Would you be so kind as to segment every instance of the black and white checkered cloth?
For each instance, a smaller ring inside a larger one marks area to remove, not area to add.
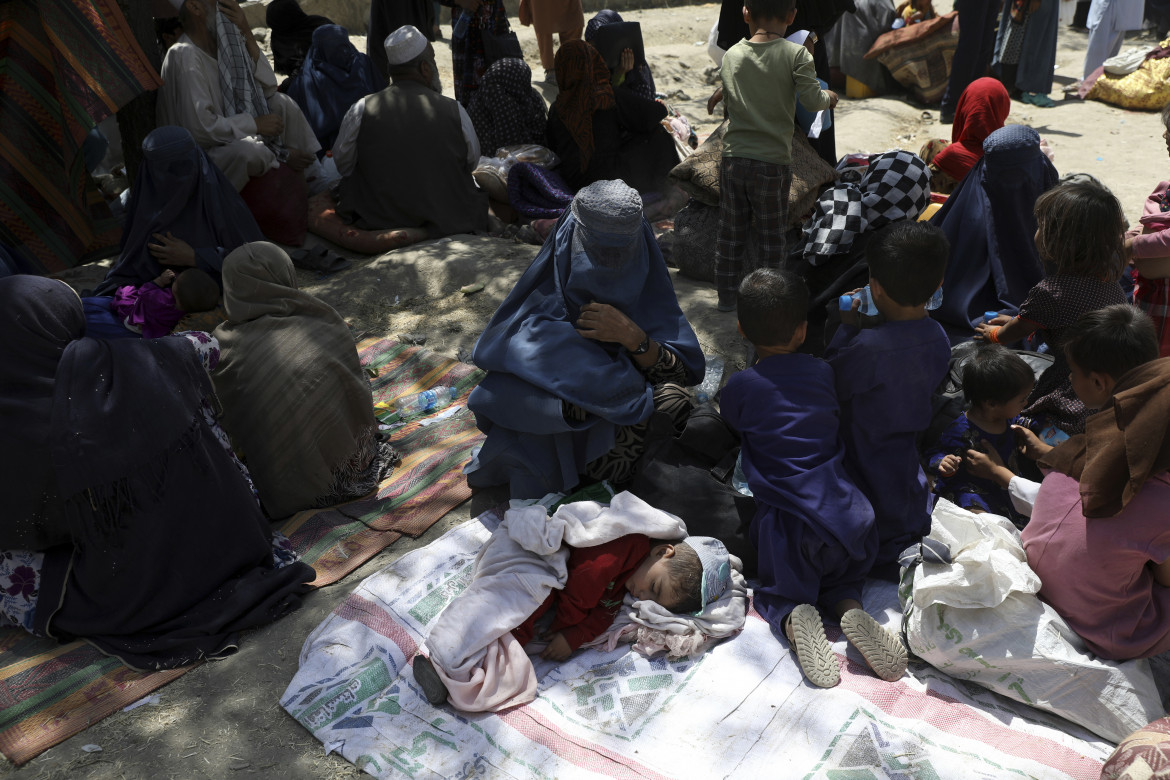
[[[805,243],[803,256],[816,266],[827,257],[850,250],[856,236],[865,231],[882,227],[888,223],[904,219],[914,219],[928,206],[930,199],[930,173],[923,160],[911,152],[896,150],[872,157],[869,168],[858,184],[844,183],[825,191],[818,200],[813,215],[803,228]]]
[[[216,8],[216,24],[218,43],[217,57],[223,103],[224,115],[231,116],[246,113],[254,117],[268,115],[269,109],[263,90],[255,81],[253,61],[249,55],[241,31]]]

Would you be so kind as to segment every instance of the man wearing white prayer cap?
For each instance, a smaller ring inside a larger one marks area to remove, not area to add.
[[[458,102],[444,96],[434,49],[422,32],[412,25],[403,25],[384,39],[391,84],[386,89],[358,100],[343,118],[332,152],[341,177],[337,212],[361,228],[377,230],[420,228],[431,238],[486,229],[488,217],[487,198],[474,183],[471,173],[479,159],[480,147],[470,117]]]
[[[162,65],[163,86],[158,93],[157,124],[185,127],[238,191],[250,180],[285,162],[295,170],[304,171],[312,192],[315,181],[324,186],[325,176],[315,155],[321,146],[296,102],[277,91],[276,76],[267,58],[263,55],[236,0],[170,0],[177,7],[184,34],[168,49]]]

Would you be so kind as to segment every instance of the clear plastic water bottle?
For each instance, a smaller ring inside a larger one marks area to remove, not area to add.
[[[868,284],[857,293],[841,295],[839,299],[839,309],[842,311],[851,311],[853,300],[860,300],[860,305],[858,311],[859,315],[872,317],[876,316],[880,313],[873,301],[870,287]]]
[[[705,373],[702,381],[695,390],[695,396],[698,403],[702,404],[712,400],[719,389],[724,370],[724,362],[721,358],[714,356],[707,356]]]
[[[941,285],[934,293],[925,305],[925,309],[929,311],[937,310],[943,304],[943,290]]]
[[[395,410],[403,418],[413,415],[426,414],[437,411],[447,406],[459,395],[456,387],[437,387],[413,395],[400,397],[394,401]]]
[[[742,463],[742,449],[738,456],[732,479],[732,485],[734,489],[743,495],[750,497],[754,495],[747,482]]]

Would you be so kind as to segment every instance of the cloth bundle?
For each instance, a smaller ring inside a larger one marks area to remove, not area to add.
[[[856,237],[862,233],[902,219],[916,219],[930,202],[930,174],[926,164],[913,152],[893,149],[872,159],[866,173],[858,184],[842,183],[822,193],[816,204],[813,216],[803,229],[806,243],[802,253],[815,266],[831,255],[849,251]]]
[[[557,172],[533,163],[516,163],[507,173],[507,186],[508,202],[519,212],[525,216],[534,219],[559,217],[572,201],[573,195],[572,191]]]
[[[629,534],[643,534],[654,539],[681,539],[687,536],[686,526],[679,518],[654,508],[629,492],[616,494],[608,506],[590,500],[561,506],[550,518],[541,504],[508,510],[504,520],[478,554],[472,583],[440,615],[425,642],[427,654],[448,686],[451,702],[464,711],[494,711],[535,699],[536,679],[532,665],[510,632],[538,609],[553,589],[563,588],[567,578],[568,546],[594,547]],[[746,619],[747,594],[739,560],[732,557],[732,588],[697,616],[671,615],[656,604],[633,601],[627,596],[623,612],[607,632],[590,644],[614,647],[621,641],[638,641],[642,653],[675,647],[693,652],[704,648],[710,640],[729,636],[742,628]]]

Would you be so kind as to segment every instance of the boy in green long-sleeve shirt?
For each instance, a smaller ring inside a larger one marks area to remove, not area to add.
[[[834,92],[822,90],[816,76],[812,56],[805,47],[785,40],[783,36],[796,17],[795,0],[744,0],[744,17],[752,35],[728,49],[721,69],[722,86],[711,102],[712,106],[722,95],[730,122],[723,143],[720,183],[721,189],[720,220],[717,241],[716,276],[720,311],[734,311],[737,287],[743,275],[743,257],[749,237],[757,243],[757,255],[766,266],[778,267],[785,254],[784,234],[791,177],[791,147],[797,98],[811,112],[835,107],[838,97]]]

